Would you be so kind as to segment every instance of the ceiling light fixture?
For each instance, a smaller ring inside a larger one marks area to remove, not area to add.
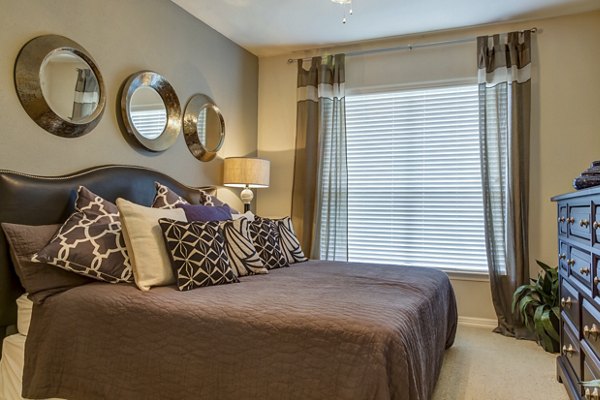
[[[344,12],[342,22],[344,25],[347,21],[347,15],[349,16],[353,14],[352,4],[352,0],[330,0],[333,2],[342,5],[343,7]]]

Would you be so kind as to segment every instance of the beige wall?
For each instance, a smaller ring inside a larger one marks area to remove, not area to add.
[[[222,111],[226,122],[227,136],[220,157],[255,155],[257,142],[257,90],[258,62],[257,58],[167,0],[0,0],[0,54],[0,168],[38,174],[62,174],[97,165],[116,163],[147,166],[162,171],[190,185],[221,184],[222,160],[203,163],[196,160],[187,149],[182,134],[178,138],[174,146],[162,153],[152,153],[134,148],[124,139],[117,122],[117,96],[121,84],[130,74],[143,70],[153,70],[165,76],[176,90],[183,108],[188,98],[195,93],[204,93],[213,98]],[[23,110],[14,90],[13,69],[15,59],[20,49],[28,40],[43,34],[56,34],[66,36],[82,45],[96,61],[104,78],[107,94],[106,108],[100,124],[90,133],[80,138],[66,139],[51,135],[36,125]],[[223,188],[219,193],[238,208],[237,194]]]
[[[341,51],[439,41],[524,29],[536,26],[540,31],[534,38],[533,102],[532,107],[530,229],[530,254],[532,275],[536,275],[535,258],[552,264],[556,262],[556,221],[554,204],[549,201],[551,196],[572,190],[571,181],[594,160],[600,159],[600,47],[597,42],[600,37],[600,11],[572,16],[459,30],[449,32],[361,44],[337,49]],[[259,59],[259,88],[258,145],[260,156],[271,160],[273,173],[271,187],[261,190],[257,206],[258,213],[275,216],[290,214],[291,189],[295,132],[295,100],[296,64],[288,65],[286,59],[313,54],[307,53],[263,58]],[[392,81],[399,84],[444,80],[455,77],[475,79],[475,44],[464,44],[347,58],[347,86],[377,86]],[[461,317],[494,318],[487,281],[453,279]]]

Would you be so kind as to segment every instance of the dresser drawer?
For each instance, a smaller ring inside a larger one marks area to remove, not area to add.
[[[568,266],[567,262],[568,258],[568,254],[569,245],[566,243],[560,240],[559,245],[558,264],[562,270],[567,271],[568,271]]]
[[[581,376],[581,358],[579,342],[576,338],[575,334],[571,330],[569,326],[563,321],[562,324],[561,344],[560,345],[561,350],[561,354],[567,362],[576,376],[579,377]]]
[[[564,279],[562,279],[560,284],[561,310],[567,317],[574,327],[578,329],[580,325],[579,320],[579,312],[580,304],[579,293]]]
[[[596,205],[596,203],[592,201],[592,208],[593,214],[591,219],[591,223],[592,243],[594,247],[600,248],[600,205]]]
[[[570,249],[567,263],[569,264],[569,275],[577,278],[580,282],[584,283],[591,296],[592,268],[591,264],[592,260],[591,253],[587,251],[571,246]]]
[[[559,235],[565,235],[566,237],[568,230],[567,228],[568,224],[567,220],[568,214],[568,209],[566,203],[564,204],[560,203],[558,207],[558,231]]]
[[[587,205],[574,205],[569,207],[568,220],[568,231],[569,236],[578,239],[582,239],[588,242],[591,238],[591,231],[590,222],[591,218],[590,205],[586,204]]]
[[[581,353],[583,366],[581,381],[588,381],[600,379],[600,368],[598,358],[592,354],[588,354],[588,351],[583,347]],[[597,399],[600,394],[600,388],[585,388],[582,386],[580,386],[580,393],[584,399]]]
[[[593,351],[597,357],[600,357],[600,312],[590,303],[584,299],[582,303],[582,312],[581,316],[582,320],[581,325],[582,338]]]

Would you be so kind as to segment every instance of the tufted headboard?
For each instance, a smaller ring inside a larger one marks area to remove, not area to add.
[[[88,169],[68,175],[51,177],[30,175],[11,171],[0,170],[0,222],[5,222],[28,225],[44,225],[64,222],[72,212],[76,189],[80,185],[85,186],[95,193],[113,202],[120,196],[136,203],[149,206],[152,202],[155,194],[154,181],[161,182],[193,203],[199,203],[200,197],[197,188],[187,186],[162,173],[142,167],[115,165],[108,165]],[[16,324],[17,310],[15,300],[24,291],[15,273],[4,232],[0,229],[0,340],[10,332],[11,326]],[[217,189],[213,186],[199,188],[211,192]]]

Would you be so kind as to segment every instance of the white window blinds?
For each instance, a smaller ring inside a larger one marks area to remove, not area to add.
[[[478,130],[478,89],[476,84],[351,95],[346,97],[349,189],[349,260],[357,261],[431,267],[470,272],[488,272],[485,247]]]

